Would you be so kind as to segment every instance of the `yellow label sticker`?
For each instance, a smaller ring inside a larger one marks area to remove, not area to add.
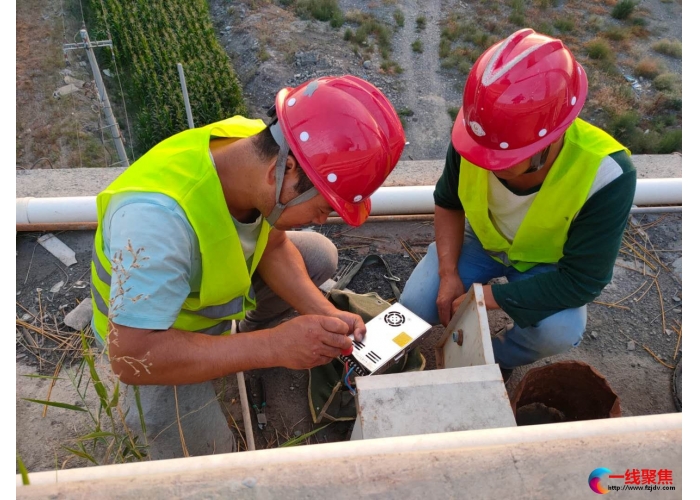
[[[392,339],[395,343],[401,347],[404,347],[410,343],[412,339],[407,333],[403,332]]]

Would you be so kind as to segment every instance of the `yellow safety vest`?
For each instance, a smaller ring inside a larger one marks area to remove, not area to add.
[[[246,311],[255,308],[254,292],[251,283],[251,277],[260,260],[267,242],[270,226],[264,219],[249,270],[238,235],[227,207],[222,187],[209,153],[210,137],[244,138],[257,134],[265,128],[264,122],[237,116],[206,126],[181,132],[159,143],[138,160],[97,196],[97,227],[91,267],[91,280],[94,322],[98,335],[104,340],[109,330],[109,319],[116,319],[118,312],[112,311],[114,317],[110,318],[110,286],[114,268],[110,256],[105,256],[102,232],[102,222],[110,200],[116,193],[131,192],[154,192],[164,194],[174,199],[184,211],[198,238],[202,264],[202,277],[200,291],[189,295],[173,325],[176,329],[216,335],[230,333],[232,319],[243,319]],[[142,254],[149,255],[147,247]]]
[[[566,132],[562,149],[552,166],[516,234],[511,244],[498,231],[489,217],[488,196],[488,170],[479,167],[462,158],[460,165],[458,193],[469,223],[486,251],[497,261],[523,272],[540,263],[556,263],[561,259],[569,228],[574,218],[586,201],[602,160],[608,155],[623,150],[630,156],[630,151],[602,130],[580,119],[576,119]]]

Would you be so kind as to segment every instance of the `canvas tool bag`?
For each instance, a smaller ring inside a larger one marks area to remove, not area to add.
[[[344,365],[337,358],[329,363],[309,370],[308,400],[313,421],[317,424],[327,420],[332,422],[339,421],[354,420],[356,416],[355,398],[343,381],[345,370]],[[358,314],[366,323],[389,307],[390,303],[383,299],[376,293],[357,294],[343,289],[363,266],[374,263],[380,263],[385,267],[387,272],[384,276],[391,285],[396,299],[401,296],[396,284],[399,280],[391,272],[383,258],[378,255],[369,255],[338,282],[328,295],[328,299],[339,309]],[[390,367],[385,373],[395,373],[407,371],[423,371],[426,361],[417,347],[405,355],[402,361]]]

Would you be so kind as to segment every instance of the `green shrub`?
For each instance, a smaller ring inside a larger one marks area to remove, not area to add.
[[[442,58],[446,58],[450,53],[451,49],[451,43],[448,39],[444,38],[441,38],[439,46],[439,56],[442,60]]]
[[[460,58],[452,54],[448,56],[441,62],[441,67],[447,69],[451,69],[456,67],[460,62]]]
[[[555,34],[555,30],[553,25],[550,23],[546,21],[542,21],[536,25],[534,29],[537,32],[545,35],[552,36]]]
[[[632,132],[628,148],[635,154],[654,154],[658,153],[660,144],[661,134],[655,130],[648,129],[644,130],[637,128]]]
[[[344,23],[344,17],[342,13],[342,11],[339,11],[335,13],[334,14],[330,21],[330,25],[334,28],[340,28]]]
[[[632,0],[620,0],[613,8],[611,14],[613,18],[620,20],[627,19],[631,15],[635,8],[638,3]]]
[[[472,66],[472,62],[469,60],[465,59],[460,62],[457,66],[458,71],[464,75],[468,75],[471,70]]]
[[[426,25],[426,20],[425,16],[420,15],[422,16],[417,17],[416,20],[416,30],[420,31],[425,29]]]
[[[412,44],[411,46],[413,51],[418,53],[422,53],[423,51],[423,45],[421,40],[420,39],[416,39]]]
[[[525,24],[525,17],[522,13],[518,12],[512,12],[508,18],[511,23],[517,26],[524,26]]]
[[[556,29],[563,33],[567,33],[573,31],[574,27],[575,27],[575,23],[573,19],[566,17],[568,18],[559,18],[553,21],[553,25]]]
[[[610,123],[611,129],[615,135],[623,135],[635,128],[639,122],[640,118],[638,113],[634,111],[628,111],[613,118]]]
[[[658,151],[659,154],[669,154],[678,151],[682,151],[682,130],[673,130],[662,135],[662,136],[659,142]]]
[[[400,9],[396,9],[393,13],[393,16],[396,23],[398,27],[404,27],[405,22],[405,18],[403,13]]]
[[[354,33],[349,28],[345,32],[344,38],[360,46],[367,44],[367,50],[375,51],[373,45],[368,43],[369,36],[373,36],[384,58],[388,59],[391,48],[391,42],[392,30],[372,15],[359,12],[348,13],[347,20],[360,25]]]
[[[302,14],[306,14],[320,21],[330,21],[331,26],[336,27],[340,27],[344,21],[344,17],[337,0],[299,0],[296,4],[298,13]]]
[[[399,63],[395,61],[388,60],[383,62],[380,67],[385,73],[392,74],[399,74],[403,73],[403,68],[399,64]]]
[[[673,73],[663,73],[654,78],[653,84],[656,89],[660,91],[670,91],[675,89],[680,86],[681,82],[681,76]]]
[[[667,39],[663,39],[655,43],[652,47],[656,52],[676,58],[681,60],[682,54],[682,43],[677,40],[672,41]]]
[[[447,111],[453,121],[455,121],[462,107],[454,106],[453,107],[449,107]]]
[[[588,56],[593,59],[600,60],[608,60],[612,59],[613,52],[610,46],[606,40],[600,38],[596,38],[589,42],[584,46]]]

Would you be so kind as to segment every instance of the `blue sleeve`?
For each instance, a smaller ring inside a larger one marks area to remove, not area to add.
[[[110,310],[114,323],[135,328],[163,330],[171,327],[191,290],[190,279],[193,272],[193,252],[198,251],[195,233],[175,200],[162,195],[132,196],[125,201],[123,197],[117,203],[113,197],[104,220],[105,249],[112,262],[112,279],[110,295]]]

